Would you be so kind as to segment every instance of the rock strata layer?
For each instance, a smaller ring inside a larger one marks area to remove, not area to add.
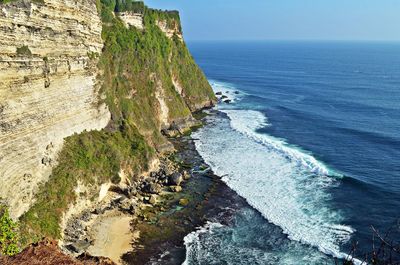
[[[39,185],[47,181],[63,143],[65,137],[88,130],[104,129],[110,118],[109,110],[99,102],[100,98],[98,91],[101,84],[95,79],[98,74],[96,66],[103,46],[101,35],[102,26],[94,0],[83,0],[79,1],[69,0],[44,0],[43,3],[24,1],[6,4],[0,7],[0,170],[0,198],[5,199],[11,210],[12,217],[16,218],[29,209]]]
[[[137,28],[138,29],[143,30],[144,28],[143,14],[130,12],[122,12],[118,14],[118,15],[123,22],[124,22],[127,27],[132,26]]]
[[[182,33],[179,28],[177,23],[174,23],[173,26],[169,26],[167,21],[165,20],[160,20],[156,22],[158,23],[157,24],[160,29],[167,37],[171,39],[175,36],[177,36],[180,41],[183,41],[183,37]]]

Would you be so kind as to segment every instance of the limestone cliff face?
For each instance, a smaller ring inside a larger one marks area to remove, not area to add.
[[[180,41],[183,41],[183,36],[181,31],[179,28],[178,23],[173,23],[173,25],[168,25],[168,22],[165,20],[158,20],[157,23],[157,25],[160,29],[168,38],[172,39],[174,37],[172,36],[177,36]]]
[[[64,137],[87,130],[95,130],[104,128],[111,117],[106,106],[99,103],[100,97],[98,92],[100,85],[96,78],[99,73],[96,67],[103,45],[101,37],[102,25],[96,9],[95,0],[44,0],[43,3],[21,1],[0,6],[0,179],[0,198],[5,199],[9,205],[13,217],[18,217],[26,211],[34,201],[34,196],[40,184],[47,181],[56,160],[57,153],[61,150]]]
[[[105,0],[16,0],[6,4],[0,5],[0,203],[7,202],[13,218],[19,218],[21,232],[27,240],[34,241],[43,237],[60,238],[74,216],[85,212],[97,198],[103,198],[111,184],[133,185],[152,171],[157,171],[162,154],[174,148],[166,137],[184,133],[196,122],[191,113],[215,103],[215,96],[206,78],[195,62],[184,42],[178,13],[151,9],[136,1],[128,0],[109,1]],[[71,237],[76,236],[74,228]]]
[[[132,26],[137,28],[141,30],[145,29],[144,28],[143,14],[131,12],[120,12],[122,13],[118,13],[118,15],[123,22],[124,22],[127,27]]]

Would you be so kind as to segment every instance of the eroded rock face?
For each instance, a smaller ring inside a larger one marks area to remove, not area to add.
[[[99,104],[100,96],[98,92],[101,84],[96,80],[97,72],[97,61],[103,46],[101,35],[102,25],[96,9],[95,0],[44,0],[44,4],[26,1],[0,5],[0,179],[0,197],[6,200],[10,207],[11,214],[15,219],[29,209],[39,184],[46,182],[57,160],[57,154],[61,149],[65,137],[87,130],[96,130],[104,128],[110,119],[110,114],[105,105]]]
[[[165,34],[168,38],[172,39],[175,34],[177,36],[179,40],[183,41],[183,39],[182,32],[179,30],[178,23],[175,23],[173,27],[169,26],[166,20],[160,20],[156,22],[161,31],[165,33]]]
[[[137,28],[138,29],[143,30],[144,28],[143,14],[130,12],[120,12],[122,13],[118,13],[118,15],[123,22],[124,22],[127,27],[132,26]]]

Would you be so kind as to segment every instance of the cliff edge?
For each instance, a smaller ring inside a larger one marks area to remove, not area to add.
[[[46,182],[56,161],[57,153],[61,150],[64,138],[84,131],[104,128],[110,119],[110,115],[105,104],[99,104],[99,94],[100,84],[96,77],[98,73],[97,62],[89,57],[90,53],[101,53],[103,46],[101,35],[102,24],[93,1],[65,1],[49,0],[41,4],[31,1],[20,1],[0,6],[0,89],[0,195],[9,205],[12,216],[16,218],[28,210],[34,200],[40,184]]]
[[[122,0],[22,0],[18,1],[0,1],[0,119],[0,202],[8,206],[11,217],[19,220],[22,245],[38,241],[44,236],[54,239],[62,239],[70,219],[86,210],[107,197],[110,187],[129,187],[152,171],[157,171],[164,153],[174,150],[166,136],[174,136],[184,133],[197,123],[191,113],[215,104],[215,96],[203,73],[195,63],[185,44],[178,12],[154,10],[147,7],[141,2]]]

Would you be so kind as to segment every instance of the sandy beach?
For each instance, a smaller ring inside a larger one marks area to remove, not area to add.
[[[96,239],[93,245],[89,247],[88,251],[91,255],[96,256],[104,256],[109,258],[118,264],[122,264],[121,259],[122,254],[126,253],[132,249],[131,243],[138,237],[138,233],[131,232],[131,228],[130,223],[132,220],[132,216],[126,215],[116,212],[110,212],[107,216],[103,216],[98,218],[92,228],[91,232]]]

